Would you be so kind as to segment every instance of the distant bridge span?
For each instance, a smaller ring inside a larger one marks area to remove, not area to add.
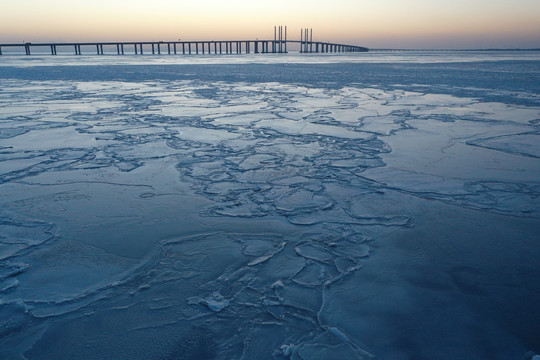
[[[25,55],[31,55],[32,49],[41,48],[48,48],[51,55],[57,55],[58,48],[72,48],[75,55],[82,55],[84,49],[87,54],[105,55],[104,46],[113,48],[106,53],[122,55],[127,53],[138,54],[150,53],[155,54],[181,54],[185,55],[202,54],[248,54],[288,53],[288,44],[299,44],[299,53],[341,53],[368,52],[367,48],[358,46],[336,43],[298,40],[233,40],[231,41],[170,41],[148,42],[80,42],[58,43],[40,43],[0,44],[0,55],[2,55],[2,48],[24,48]]]
[[[200,54],[246,54],[253,53],[257,54],[280,53],[288,53],[288,44],[299,44],[299,53],[343,53],[368,52],[367,48],[358,46],[336,43],[313,41],[313,30],[301,29],[300,40],[287,40],[287,26],[274,27],[274,40],[252,40],[192,41],[179,41],[121,42],[77,42],[55,43],[38,43],[0,44],[0,55],[2,55],[2,47],[23,48],[26,55],[31,55],[33,48],[50,48],[50,55],[57,55],[57,48],[71,47],[76,55],[82,55],[82,50],[94,52],[98,55],[105,55],[104,46],[108,49],[108,53],[123,55],[127,53],[142,54],[146,53],[157,54],[181,54],[185,55]]]

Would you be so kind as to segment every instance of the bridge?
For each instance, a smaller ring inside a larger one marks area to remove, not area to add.
[[[34,48],[45,48],[50,55],[57,55],[59,48],[72,48],[75,55],[83,55],[83,48],[87,54],[105,55],[107,49],[107,54],[123,55],[127,53],[140,54],[148,53],[155,54],[180,54],[184,55],[203,54],[251,54],[288,53],[291,44],[297,44],[300,53],[344,53],[367,52],[368,48],[352,45],[327,42],[313,41],[312,29],[301,29],[300,40],[287,40],[287,26],[274,27],[274,38],[265,40],[247,40],[195,41],[164,41],[122,42],[77,42],[55,43],[22,43],[0,44],[0,55],[2,55],[2,48],[24,48],[25,55],[31,55]]]

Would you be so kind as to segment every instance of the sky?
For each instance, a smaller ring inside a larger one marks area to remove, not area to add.
[[[272,38],[274,25],[287,25],[289,40],[299,39],[301,28],[313,28],[313,41],[330,41],[377,48],[455,49],[488,48],[540,48],[540,0],[326,0],[322,1],[290,0],[66,0],[0,0],[0,43],[83,41],[151,41],[196,40],[244,40]]]

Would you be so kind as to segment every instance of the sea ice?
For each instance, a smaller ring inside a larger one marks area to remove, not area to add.
[[[153,359],[435,359],[514,359],[540,347],[538,244],[540,205],[538,58],[537,53],[375,53],[361,55],[256,57],[139,57],[1,57],[0,74],[0,357],[8,359],[85,359],[108,358]]]

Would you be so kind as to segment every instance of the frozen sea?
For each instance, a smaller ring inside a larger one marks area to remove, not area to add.
[[[530,360],[540,353],[540,52],[378,52],[350,55],[112,56],[0,56],[0,359],[51,359],[320,360],[365,359],[401,360],[448,359]]]

